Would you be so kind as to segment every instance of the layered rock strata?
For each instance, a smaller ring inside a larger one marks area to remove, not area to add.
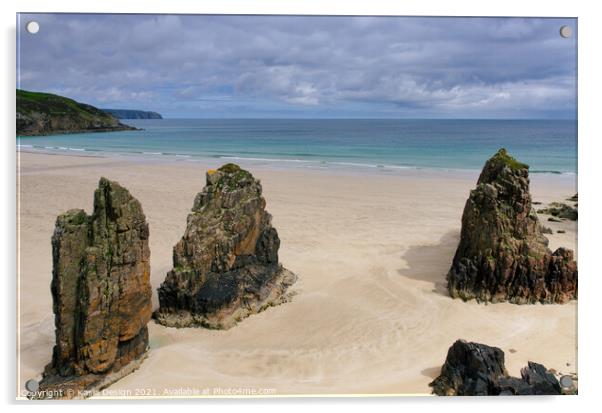
[[[83,398],[104,387],[137,368],[148,350],[148,335],[147,324],[151,317],[150,254],[148,242],[149,230],[141,205],[128,191],[117,183],[101,178],[94,196],[94,212],[89,216],[81,209],[71,210],[58,216],[52,240],[53,268],[51,288],[55,318],[56,338],[52,361],[46,368],[36,396],[43,398]]]
[[[206,175],[206,185],[196,197],[191,212],[188,217],[185,233],[173,249],[173,267],[158,290],[160,309],[154,314],[157,321],[163,325],[179,327],[199,326],[218,329],[230,328],[243,318],[288,300],[287,290],[297,279],[296,275],[279,265],[278,252],[280,241],[277,231],[271,224],[271,215],[265,210],[266,202],[262,195],[262,185],[248,172],[233,164],[227,164],[216,170],[209,170]]]
[[[517,161],[502,148],[486,163],[478,180],[476,189],[472,190],[466,203],[462,218],[461,239],[447,277],[449,294],[453,297],[465,300],[474,299],[486,302],[508,301],[516,304],[535,303],[564,303],[577,298],[577,266],[572,250],[560,248],[553,252],[547,246],[549,241],[543,236],[537,216],[531,205],[528,166]]]

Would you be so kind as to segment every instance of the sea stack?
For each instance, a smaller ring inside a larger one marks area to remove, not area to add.
[[[150,276],[149,229],[140,202],[118,183],[101,178],[94,195],[94,211],[90,217],[81,209],[71,210],[58,216],[52,240],[53,268],[51,288],[55,318],[56,338],[52,361],[46,368],[36,394],[43,398],[84,398],[109,385],[137,368],[146,354],[148,347],[148,335],[147,324],[152,314]]]
[[[542,365],[534,362],[528,362],[528,366],[521,369],[521,378],[511,377],[506,371],[504,353],[501,349],[478,343],[467,342],[463,340],[457,340],[449,349],[445,362],[438,377],[429,384],[433,389],[433,393],[440,396],[475,396],[498,395],[561,395],[561,389],[558,379]]]
[[[462,219],[461,239],[447,277],[449,294],[453,297],[467,300],[474,299],[485,302],[498,302],[507,301],[518,304],[535,303],[564,303],[577,298],[577,267],[572,250],[559,248],[554,252],[547,248],[548,240],[543,236],[536,213],[532,208],[529,187],[529,166],[515,160],[504,149],[500,149],[485,165],[478,180],[476,189],[472,190],[465,206]]]
[[[184,235],[173,249],[173,267],[158,290],[160,307],[155,314],[157,321],[165,326],[182,327],[198,326],[219,329],[228,329],[245,317],[286,301],[288,297],[287,290],[297,279],[296,275],[281,266],[278,260],[280,241],[276,229],[271,226],[271,215],[265,210],[266,202],[262,195],[262,185],[249,172],[234,164],[227,164],[216,170],[209,170],[206,174],[206,185],[195,198]]]

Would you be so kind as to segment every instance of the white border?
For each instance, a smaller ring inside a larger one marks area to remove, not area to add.
[[[1,342],[4,358],[1,386],[4,402],[14,405],[15,373],[15,292],[16,288],[15,265],[16,244],[15,233],[15,110],[14,106],[15,74],[15,12],[22,12],[218,13],[231,14],[303,14],[513,16],[579,17],[579,187],[580,197],[579,262],[581,277],[579,303],[579,396],[554,398],[456,399],[429,398],[333,399],[196,400],[200,408],[215,410],[273,410],[304,411],[308,409],[341,407],[346,409],[361,411],[371,408],[412,411],[417,409],[456,411],[476,410],[501,411],[523,407],[531,409],[560,410],[591,408],[596,402],[599,384],[596,376],[600,367],[599,296],[602,292],[596,256],[600,247],[596,240],[602,233],[598,219],[601,202],[599,175],[601,148],[600,107],[599,98],[602,69],[599,49],[602,36],[602,17],[596,10],[594,1],[542,1],[508,0],[493,2],[470,0],[408,0],[404,1],[364,0],[229,0],[211,1],[171,0],[150,4],[150,0],[143,1],[113,0],[75,2],[67,0],[20,0],[11,4],[6,0],[0,3],[3,34],[2,72],[2,122],[4,132],[1,138],[3,162],[1,170],[3,189],[0,218],[2,233],[0,248],[1,260],[5,267],[3,274],[4,329]],[[166,403],[190,404],[195,402],[179,401],[166,402],[154,400],[143,402],[143,409],[164,410]],[[86,409],[108,409],[103,404],[125,404],[121,402],[89,402],[68,403],[79,409],[86,403]],[[66,404],[54,402],[38,407],[46,409],[64,409]],[[22,402],[24,408],[30,408],[34,403]]]

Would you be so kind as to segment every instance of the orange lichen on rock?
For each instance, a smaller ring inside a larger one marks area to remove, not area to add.
[[[147,324],[151,317],[150,254],[148,242],[149,230],[141,205],[128,191],[117,183],[102,178],[94,195],[94,213],[88,217],[83,210],[72,210],[58,216],[52,241],[53,253],[53,275],[51,287],[55,317],[56,339],[52,361],[46,368],[37,394],[62,394],[64,398],[77,398],[86,397],[136,368],[148,349],[148,337]]]

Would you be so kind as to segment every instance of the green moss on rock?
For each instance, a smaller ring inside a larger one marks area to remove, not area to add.
[[[209,191],[213,190],[229,192],[244,188],[254,181],[254,179],[251,173],[241,168],[237,165],[232,163],[228,163],[216,170],[211,170],[207,171],[207,185],[210,186]]]
[[[150,318],[152,310],[150,276],[150,253],[148,243],[148,225],[140,204],[128,191],[117,183],[102,178],[94,195],[94,212],[89,216],[82,210],[71,210],[58,216],[52,238],[53,270],[51,288],[55,318],[55,334],[56,342],[51,363],[45,369],[40,386],[40,397],[56,394],[55,390],[60,390],[63,398],[69,398],[80,395],[85,389],[87,395],[110,384],[119,377],[131,371],[128,366],[135,366],[144,358],[148,345],[148,331],[146,325]],[[64,392],[68,388],[76,390],[73,394]]]
[[[278,263],[278,251],[280,243],[277,232],[271,225],[271,215],[265,210],[266,202],[263,196],[260,182],[247,171],[234,164],[226,164],[218,169],[206,171],[207,184],[195,198],[191,214],[187,217],[187,226],[183,237],[175,246],[173,252],[173,267],[158,290],[160,309],[154,314],[157,321],[163,325],[180,327],[191,326],[226,329],[232,327],[243,318],[261,311],[264,307],[284,303],[287,290],[296,280],[296,276]]]
[[[479,177],[476,188],[471,192],[463,213],[461,239],[450,270],[447,277],[450,296],[489,302],[508,301],[519,304],[539,302],[546,303],[563,303],[577,297],[577,265],[572,259],[572,251],[560,249],[553,253],[547,248],[548,240],[543,236],[539,222],[531,206],[528,166],[511,157],[505,149],[501,149],[487,161]]]
[[[514,157],[510,156],[505,148],[501,148],[490,160],[490,162],[498,163],[502,163],[508,166],[513,170],[522,169],[528,169],[530,165],[517,161]]]
[[[230,174],[231,173],[235,173],[241,171],[241,167],[233,163],[227,163],[219,168],[219,171]]]

